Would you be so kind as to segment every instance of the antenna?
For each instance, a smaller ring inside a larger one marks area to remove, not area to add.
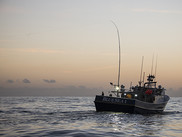
[[[157,70],[157,66],[158,54],[157,53],[156,58],[155,71],[155,82],[156,80],[156,76]]]
[[[130,90],[128,91],[131,91],[132,87],[132,81],[130,84]]]
[[[151,71],[151,76],[153,72],[153,66],[154,58],[154,54],[153,52],[152,62]]]
[[[142,81],[141,80],[142,76],[143,66],[144,56],[142,56],[142,60],[141,69],[140,77],[139,86],[141,86]]]
[[[145,76],[145,72],[143,72],[143,86],[145,82],[144,81]]]
[[[116,28],[118,37],[119,51],[119,63],[118,76],[118,82],[117,86],[119,87],[120,77],[120,67],[121,61],[120,48],[120,37],[118,28],[116,24],[111,20],[111,21],[114,25]]]

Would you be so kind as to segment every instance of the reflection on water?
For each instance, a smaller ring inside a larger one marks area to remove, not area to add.
[[[0,98],[0,136],[66,136],[88,136],[93,137],[97,136],[102,137],[119,136],[177,136],[182,137],[182,98],[172,98],[168,104],[164,113],[159,115],[150,115],[128,114],[123,113],[101,112],[96,112],[93,102],[94,98],[88,97],[12,97],[14,98],[8,97],[10,98]]]
[[[100,127],[100,128],[104,128],[106,127],[112,132],[118,132],[127,135],[132,135],[149,136],[153,135],[160,134],[161,130],[163,127],[165,123],[165,120],[163,115],[151,115],[145,116],[136,114],[132,114],[114,113],[107,113],[107,115],[105,111],[105,115],[102,119],[98,120],[97,123]],[[100,112],[103,113],[104,113],[104,112]]]

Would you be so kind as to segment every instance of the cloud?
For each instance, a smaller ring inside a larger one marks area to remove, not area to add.
[[[32,83],[27,79],[25,79],[21,81],[24,83]]]
[[[94,97],[97,94],[101,94],[101,91],[103,91],[103,89],[93,88],[88,88],[84,86],[70,86],[72,85],[58,88],[51,88],[53,87],[48,88],[44,88],[26,87],[22,87],[10,88],[6,88],[0,87],[0,96],[90,96]]]
[[[143,12],[156,13],[162,13],[167,14],[165,13],[178,14],[182,14],[182,11],[178,11],[166,10],[162,10],[152,9],[148,9],[143,8],[139,9],[132,9],[133,12]]]
[[[0,48],[0,51],[5,52],[14,52],[29,53],[41,53],[48,54],[65,53],[65,51],[61,50],[46,49],[32,48]],[[8,40],[0,40],[2,42],[8,42]]]
[[[12,80],[7,80],[7,83],[14,83],[14,81]]]
[[[44,82],[49,83],[56,83],[56,80],[51,80],[43,79]]]
[[[63,53],[63,51],[62,50],[58,50],[44,49],[39,49],[33,48],[31,49],[19,49],[19,51],[33,53],[50,53],[48,54],[53,53],[53,54],[56,53]]]

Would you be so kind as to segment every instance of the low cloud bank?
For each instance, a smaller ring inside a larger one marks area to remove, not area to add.
[[[51,80],[43,79],[44,82],[49,83],[56,83],[56,80]]]
[[[102,89],[93,88],[89,88],[82,86],[77,86],[79,87],[73,86],[65,86],[67,87],[57,88],[29,88],[31,87],[23,88],[6,88],[0,87],[0,96],[95,96],[97,94],[101,94],[102,90]]]
[[[0,87],[0,96],[95,96],[97,94],[101,94],[102,91],[105,91],[106,95],[107,94],[106,90],[105,90],[101,88],[88,88],[84,86],[77,86],[79,87],[73,86],[64,86],[66,87],[56,88],[33,88],[29,87],[19,88],[6,88]],[[171,88],[166,90],[166,94],[170,96],[171,97],[182,97],[182,88],[175,90]]]
[[[31,83],[30,80],[26,79],[22,80],[23,83]]]
[[[10,83],[14,83],[14,81],[12,80],[8,80],[5,82],[12,84]]]
[[[5,81],[10,84],[18,82],[19,84],[19,80],[13,81],[15,80],[8,79],[10,80]],[[31,81],[26,78],[22,80],[22,83],[28,84],[26,83],[31,83]]]
[[[182,87],[178,89],[176,89],[170,88],[166,90],[166,94],[170,96],[171,97],[182,97]]]

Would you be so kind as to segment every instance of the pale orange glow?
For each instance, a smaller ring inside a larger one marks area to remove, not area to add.
[[[120,1],[114,2],[96,2],[83,3],[79,5],[75,2],[60,1],[52,4],[54,8],[50,8],[48,3],[35,5],[31,2],[21,2],[1,1],[0,14],[1,29],[0,36],[0,87],[59,87],[72,85],[75,86],[83,85],[92,88],[102,87],[107,89],[110,88],[109,82],[117,83],[118,67],[118,44],[116,31],[113,25],[109,20],[114,20],[119,28],[121,40],[121,84],[125,84],[128,89],[131,82],[135,85],[139,83],[141,60],[144,55],[144,65],[143,70],[146,76],[151,73],[152,55],[158,55],[157,76],[157,81],[167,88],[177,89],[182,87],[182,60],[182,45],[182,41],[181,37],[182,33],[182,18],[181,3],[169,2],[165,2],[166,7],[163,7],[164,3],[160,2],[156,4],[155,2],[150,2],[150,4],[133,2],[134,3]],[[30,80],[30,83],[23,83],[24,78]],[[56,80],[52,84],[43,80]]]

